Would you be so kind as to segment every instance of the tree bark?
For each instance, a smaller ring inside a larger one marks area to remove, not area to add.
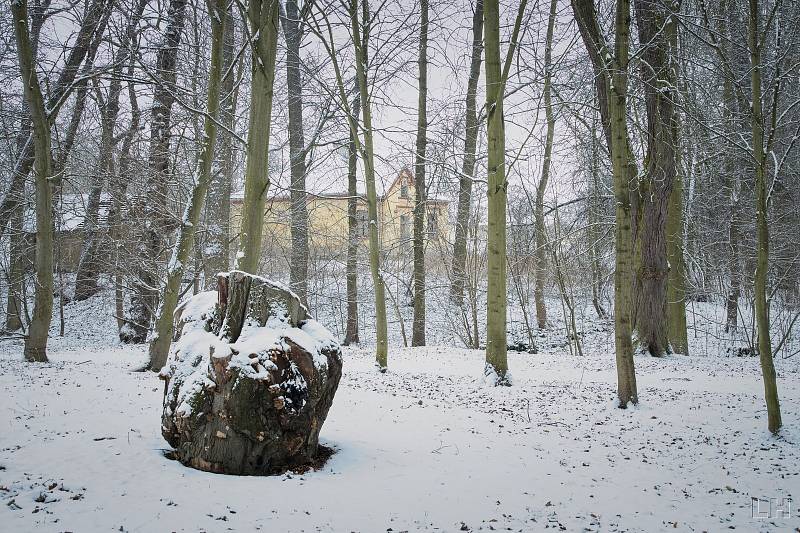
[[[427,121],[427,82],[428,12],[428,0],[420,0],[421,16],[418,65],[419,72],[418,81],[418,112],[415,163],[415,196],[413,236],[414,307],[412,329],[412,346],[424,346],[426,342],[425,327],[425,313],[426,309],[425,300],[425,249],[427,196],[426,167]]]
[[[683,231],[683,178],[679,171],[676,175],[669,201],[666,231],[667,235],[667,250],[669,265],[669,276],[667,288],[668,322],[668,337],[674,353],[689,355],[686,312],[686,284]]]
[[[488,282],[487,308],[486,375],[491,377],[498,383],[507,381],[506,304],[506,194],[507,182],[505,176],[505,142],[503,112],[503,94],[500,52],[500,27],[499,2],[495,0],[485,0],[486,92],[486,105],[488,112],[487,130],[488,134]]]
[[[350,129],[350,141],[348,145],[348,240],[346,264],[347,321],[343,345],[359,344],[358,303],[358,279],[357,272],[358,248],[361,238],[359,231],[357,216],[358,195],[357,186],[357,155],[356,142],[354,138],[355,132]],[[352,108],[354,122],[358,124],[359,120],[360,100],[357,93],[353,101]]]
[[[766,159],[763,106],[762,107],[761,48],[763,41],[759,42],[761,7],[758,0],[749,0],[748,35],[748,42],[750,54],[752,104],[751,108],[752,142],[755,173],[757,254],[754,282],[755,316],[758,335],[758,346],[763,378],[768,416],[768,429],[773,433],[778,433],[782,425],[781,415],[770,335],[769,303],[767,297],[767,283],[770,239],[767,212],[769,199],[766,184]]]
[[[34,313],[24,348],[25,360],[35,362],[47,362],[47,341],[53,306],[53,234],[52,191],[50,183],[53,167],[51,148],[50,124],[36,71],[34,54],[29,35],[27,0],[19,0],[11,3],[11,7],[17,44],[17,53],[23,85],[23,93],[31,118],[35,149],[35,159],[34,166],[36,197],[36,280]]]
[[[613,63],[608,65],[611,83],[608,92],[613,180],[616,203],[616,239],[615,292],[615,343],[618,380],[618,401],[621,408],[627,407],[628,403],[637,404],[638,400],[632,342],[632,282],[633,244],[631,222],[631,199],[629,187],[630,172],[628,155],[630,151],[627,127],[627,79],[630,25],[630,0],[617,0],[615,20],[615,39]],[[603,56],[611,57],[608,50],[602,50]]]
[[[230,262],[230,201],[235,163],[233,136],[230,132],[234,131],[238,92],[235,86],[234,64],[236,60],[236,20],[232,5],[228,7],[223,42],[223,64],[219,113],[219,121],[225,128],[217,133],[217,159],[220,163],[219,172],[213,172],[206,202],[206,218],[207,234],[204,253],[205,285],[207,289],[216,289],[217,273],[228,271]]]
[[[208,88],[207,109],[194,186],[189,198],[183,217],[178,238],[174,246],[158,310],[156,314],[155,332],[149,347],[149,368],[154,371],[159,371],[166,363],[173,332],[173,315],[177,306],[182,278],[189,255],[194,245],[195,229],[198,225],[211,178],[217,131],[217,120],[219,113],[220,91],[223,57],[222,58],[224,32],[226,23],[226,0],[214,0],[213,4],[209,3],[211,27],[211,36],[212,44]]]
[[[741,294],[741,271],[740,242],[741,238],[739,217],[740,209],[740,173],[734,153],[736,149],[729,144],[723,154],[722,170],[729,188],[729,224],[728,231],[729,243],[727,268],[728,272],[729,289],[726,298],[726,332],[736,331],[738,326],[738,305]],[[737,101],[734,91],[734,81],[730,72],[722,65],[721,71],[722,85],[722,110],[725,134],[729,138],[733,138],[742,131],[741,119],[737,110]],[[728,0],[721,0],[719,23],[717,31],[721,37],[724,54],[731,58],[730,6]]]
[[[252,42],[252,59],[251,74],[252,78],[248,136],[246,154],[245,185],[240,242],[237,257],[237,269],[256,275],[261,255],[264,207],[270,182],[269,175],[268,157],[277,46],[278,26],[278,0],[251,0],[247,14],[251,35],[258,38]]]
[[[642,74],[648,123],[647,136],[648,155],[645,171],[645,194],[643,198],[640,241],[640,263],[637,275],[637,314],[636,325],[642,347],[654,356],[664,356],[669,348],[667,310],[667,283],[669,275],[666,230],[669,200],[677,172],[676,154],[677,148],[677,120],[673,100],[677,92],[674,59],[676,51],[672,49],[670,35],[676,32],[674,16],[664,0],[634,0],[640,42],[644,43],[642,53]]]
[[[465,270],[467,254],[466,248],[472,198],[472,189],[475,166],[477,138],[479,126],[476,108],[477,104],[477,91],[480,75],[481,57],[483,50],[483,0],[476,0],[473,17],[472,33],[473,37],[469,79],[467,89],[465,119],[465,139],[461,175],[459,181],[459,191],[452,266],[451,300],[459,306],[463,303],[466,274]]]
[[[602,289],[602,270],[600,258],[599,243],[600,235],[599,228],[600,220],[599,213],[601,208],[600,203],[600,186],[599,169],[598,146],[596,134],[596,119],[593,119],[591,134],[591,171],[590,194],[588,210],[589,218],[589,228],[588,235],[590,242],[590,249],[592,277],[592,300],[593,306],[599,318],[603,320],[608,318],[608,314],[601,304],[600,297]]]
[[[306,188],[306,156],[303,119],[303,102],[300,51],[303,35],[297,0],[286,0],[285,11],[281,17],[287,51],[286,59],[288,104],[288,123],[291,181],[290,191],[291,207],[291,224],[290,287],[300,298],[303,302],[307,304],[309,247],[309,223]]]

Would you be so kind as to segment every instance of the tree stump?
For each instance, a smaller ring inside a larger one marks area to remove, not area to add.
[[[340,380],[342,367],[341,352],[338,343],[322,325],[312,319],[296,295],[287,289],[266,279],[237,271],[219,275],[218,290],[197,294],[178,307],[175,313],[175,337],[168,362],[159,375],[166,381],[161,431],[182,463],[201,470],[219,473],[246,475],[274,474],[313,463],[318,454],[318,438]]]

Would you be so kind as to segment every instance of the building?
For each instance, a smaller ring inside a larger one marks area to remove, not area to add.
[[[378,225],[381,250],[385,256],[411,252],[413,231],[413,212],[416,192],[414,176],[409,170],[403,168],[383,195],[378,198]],[[306,200],[309,217],[309,252],[312,259],[334,258],[345,254],[348,240],[348,222],[347,211],[349,195],[345,193],[323,194],[309,193]],[[287,255],[291,247],[290,214],[291,201],[288,195],[278,195],[267,200],[264,222],[263,255]],[[425,224],[429,244],[445,244],[449,230],[448,201],[439,199],[428,199]],[[357,210],[358,234],[362,245],[366,246],[368,238],[368,223],[367,200],[363,194],[357,197]],[[243,198],[239,196],[232,199],[231,212],[231,235],[235,236],[240,230]]]

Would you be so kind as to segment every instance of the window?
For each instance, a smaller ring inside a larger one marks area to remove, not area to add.
[[[364,238],[368,236],[369,226],[368,212],[365,210],[356,210],[356,235],[361,238]]]
[[[410,235],[410,219],[409,215],[405,214],[400,216],[400,237],[401,241],[405,241],[409,239]]]
[[[434,209],[430,209],[427,214],[427,231],[430,235],[434,235],[438,234],[439,229],[438,220],[438,210]]]
[[[400,197],[406,199],[408,198],[409,191],[408,184],[407,180],[405,178],[401,178],[400,189]]]

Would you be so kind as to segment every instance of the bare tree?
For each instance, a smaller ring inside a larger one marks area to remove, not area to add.
[[[506,84],[518,38],[527,0],[521,0],[515,22],[510,46],[503,65],[500,58],[500,24],[499,1],[487,0],[485,6],[486,84],[487,130],[489,151],[488,156],[488,275],[486,350],[486,360],[485,375],[497,385],[509,385],[508,373],[506,332],[507,290],[506,225],[506,202],[508,185],[505,161],[505,128],[503,112],[503,104]]]
[[[286,67],[286,79],[288,94],[288,123],[291,179],[290,191],[291,207],[291,231],[290,288],[297,293],[303,303],[307,305],[309,246],[309,220],[306,189],[306,159],[307,151],[305,146],[303,118],[303,98],[300,50],[303,37],[303,27],[301,23],[301,14],[296,0],[287,0],[281,14],[281,21],[287,48]]]
[[[26,360],[36,362],[47,362],[47,344],[53,306],[53,240],[52,189],[49,181],[53,175],[53,166],[51,144],[50,122],[36,71],[34,51],[31,43],[29,30],[27,0],[19,0],[11,4],[20,70],[23,83],[23,92],[31,119],[35,148],[35,161],[34,166],[36,197],[36,279],[35,302],[33,317],[25,342],[24,353]]]
[[[120,99],[122,92],[123,73],[131,57],[131,49],[147,0],[137,0],[128,15],[126,27],[114,56],[108,95],[104,99],[98,90],[96,99],[100,100],[101,128],[101,136],[99,172],[99,181],[92,186],[84,220],[84,237],[79,261],[76,272],[74,299],[78,301],[85,300],[99,291],[98,279],[102,266],[99,255],[100,241],[98,224],[102,187],[114,174],[114,151],[119,138],[114,133],[120,110]]]
[[[466,279],[465,265],[467,258],[467,238],[472,198],[473,179],[475,168],[477,138],[479,127],[477,109],[477,91],[480,74],[481,58],[483,51],[483,10],[484,0],[475,0],[474,11],[472,25],[472,36],[471,57],[466,99],[464,152],[459,183],[459,190],[452,265],[451,299],[460,306],[463,302]]]
[[[234,134],[238,96],[237,76],[234,71],[237,65],[241,68],[242,63],[237,62],[236,37],[236,27],[237,19],[234,15],[233,7],[229,6],[226,14],[227,18],[223,41],[223,75],[221,87],[219,118],[223,128],[217,135],[217,159],[219,163],[219,169],[212,173],[206,204],[206,234],[204,250],[205,284],[208,289],[216,288],[217,279],[216,274],[229,270],[230,254],[230,225],[231,205],[230,201],[235,163]]]
[[[359,197],[357,187],[357,162],[358,152],[356,146],[357,141],[355,137],[358,133],[351,129],[349,133],[348,156],[348,236],[346,263],[346,283],[347,305],[346,331],[344,339],[344,345],[359,344],[358,297],[358,277],[357,273],[358,249],[361,236],[359,222],[357,218],[357,207]],[[352,108],[354,115],[353,120],[358,126],[360,113],[360,99],[357,92],[353,99]]]
[[[425,334],[425,314],[426,310],[425,293],[425,249],[427,194],[426,169],[427,125],[427,104],[428,32],[429,28],[428,11],[428,0],[420,0],[420,24],[418,70],[418,110],[416,144],[415,161],[415,197],[413,231],[413,265],[414,287],[414,307],[412,337],[412,346],[422,346],[426,345]]]
[[[775,132],[774,127],[769,136],[765,137],[765,117],[764,117],[761,73],[763,68],[761,56],[764,43],[760,18],[763,7],[758,0],[749,0],[748,35],[748,43],[750,54],[752,104],[751,108],[752,146],[755,170],[757,256],[754,284],[755,314],[758,336],[758,347],[763,377],[768,417],[768,428],[773,433],[777,433],[782,425],[781,415],[771,343],[769,309],[767,297],[767,280],[769,265],[769,251],[770,239],[767,215],[768,205],[768,197],[766,181],[767,154],[771,151],[771,145]],[[773,109],[772,123],[774,124],[776,110]],[[771,8],[777,11],[780,1]]]
[[[124,341],[131,343],[145,343],[158,302],[159,286],[158,259],[165,246],[166,230],[173,224],[168,212],[168,174],[170,159],[170,145],[172,121],[172,110],[175,99],[176,71],[177,55],[184,25],[187,0],[170,0],[166,15],[167,24],[157,54],[152,113],[150,128],[150,142],[148,160],[148,172],[144,194],[140,195],[136,208],[139,221],[136,238],[140,262],[133,285],[129,318],[129,328],[125,328]]]
[[[226,0],[209,0],[208,5],[211,24],[212,45],[208,87],[207,110],[204,123],[204,130],[192,189],[182,219],[178,237],[173,249],[157,313],[154,331],[149,348],[149,370],[159,371],[166,363],[173,332],[173,315],[178,302],[180,287],[187,261],[194,245],[195,230],[199,224],[204,203],[212,176],[212,167],[216,142],[223,57],[223,42],[227,18],[226,9]]]
[[[543,157],[541,178],[537,186],[535,209],[536,239],[536,265],[535,300],[537,324],[541,330],[547,326],[547,312],[544,297],[544,290],[547,261],[547,240],[544,216],[544,197],[550,174],[555,126],[555,120],[552,103],[552,56],[553,38],[557,6],[557,0],[551,0],[546,36],[544,60],[544,85],[543,92],[547,125],[544,157]]]

